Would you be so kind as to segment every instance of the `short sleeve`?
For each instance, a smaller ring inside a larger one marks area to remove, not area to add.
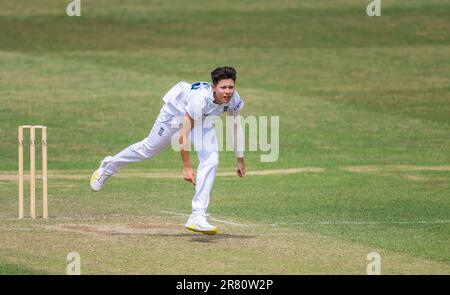
[[[198,120],[202,118],[203,114],[203,110],[205,106],[205,97],[203,92],[201,91],[194,91],[190,93],[186,107],[186,112],[189,116],[195,120]]]

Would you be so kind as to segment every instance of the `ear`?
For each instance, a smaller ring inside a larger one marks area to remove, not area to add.
[[[214,97],[215,97],[217,90],[216,92],[217,88],[217,85],[212,84],[212,92]]]

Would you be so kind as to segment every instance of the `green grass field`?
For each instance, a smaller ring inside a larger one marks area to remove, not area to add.
[[[74,251],[81,255],[81,274],[366,274],[367,254],[376,250],[382,256],[382,274],[450,274],[450,65],[449,2],[444,0],[382,0],[382,17],[367,17],[365,0],[316,1],[270,0],[228,1],[186,0],[116,0],[82,1],[81,17],[66,16],[67,1],[53,0],[0,1],[0,274],[66,274],[67,253]],[[260,163],[261,152],[246,152],[247,176],[242,179],[228,174],[235,172],[234,152],[222,152],[209,210],[211,222],[219,227],[219,235],[207,236],[188,232],[183,227],[190,210],[193,187],[182,179],[180,154],[168,149],[152,160],[129,166],[111,179],[101,193],[90,192],[89,177],[102,158],[146,137],[162,105],[162,97],[171,86],[180,80],[190,81],[209,80],[209,71],[221,65],[233,65],[238,71],[237,87],[246,104],[242,115],[280,116],[280,155],[277,162]],[[48,126],[49,158],[49,220],[17,220],[17,125],[36,124]]]

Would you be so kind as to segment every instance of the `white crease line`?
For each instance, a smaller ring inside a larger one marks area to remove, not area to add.
[[[211,216],[212,215],[207,215],[209,218],[211,220],[235,226],[246,227],[255,227],[272,226],[276,226],[278,225],[272,224],[242,224],[234,222],[217,219]],[[181,213],[169,211],[160,211],[161,213],[165,213],[174,215],[183,216],[191,216],[188,214]]]
[[[278,223],[278,225],[337,225],[342,224],[359,225],[382,224],[429,224],[446,223],[450,223],[450,220],[436,220],[434,221],[329,221],[309,222],[305,222],[283,223]]]
[[[329,221],[307,222],[278,223],[264,224],[245,224],[229,221],[218,219],[208,214],[209,219],[214,221],[234,226],[241,227],[275,227],[282,226],[305,225],[369,225],[386,224],[384,225],[393,224],[449,224],[450,220],[432,220],[428,221],[424,220],[412,221]],[[47,220],[79,220],[80,218],[86,221],[94,221],[100,219],[82,217],[78,218],[74,217],[51,217]],[[159,212],[163,213],[186,217],[191,216],[188,214],[164,210]],[[19,218],[0,218],[0,220],[9,221],[19,221]],[[46,221],[39,217],[36,221]],[[28,218],[23,219],[26,220],[32,220],[34,219]],[[146,215],[141,217],[147,217]]]
[[[217,219],[209,215],[209,219],[226,224],[242,227],[269,227],[267,226],[275,227],[279,226],[302,225],[338,225],[342,224],[346,225],[365,225],[388,224],[440,224],[438,223],[445,224],[450,223],[450,220],[436,220],[426,221],[422,220],[416,221],[329,221],[307,222],[279,223],[263,224],[244,224],[228,221]],[[188,216],[190,215],[181,213],[169,211],[161,211],[161,213],[164,213],[181,216]]]
[[[210,218],[211,220],[227,224],[236,226],[245,227],[259,227],[272,226],[276,227],[278,225],[274,224],[241,224],[239,223],[226,221],[214,218],[215,217],[210,216]]]

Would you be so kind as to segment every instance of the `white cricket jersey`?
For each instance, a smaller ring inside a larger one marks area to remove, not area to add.
[[[225,112],[240,111],[243,107],[244,103],[235,89],[234,92],[229,103],[215,104],[211,84],[207,82],[196,82],[191,84],[183,81],[181,81],[169,90],[163,99],[165,103],[163,110],[167,113],[173,116],[183,116],[187,113],[194,119],[204,118],[208,116],[219,116]]]

